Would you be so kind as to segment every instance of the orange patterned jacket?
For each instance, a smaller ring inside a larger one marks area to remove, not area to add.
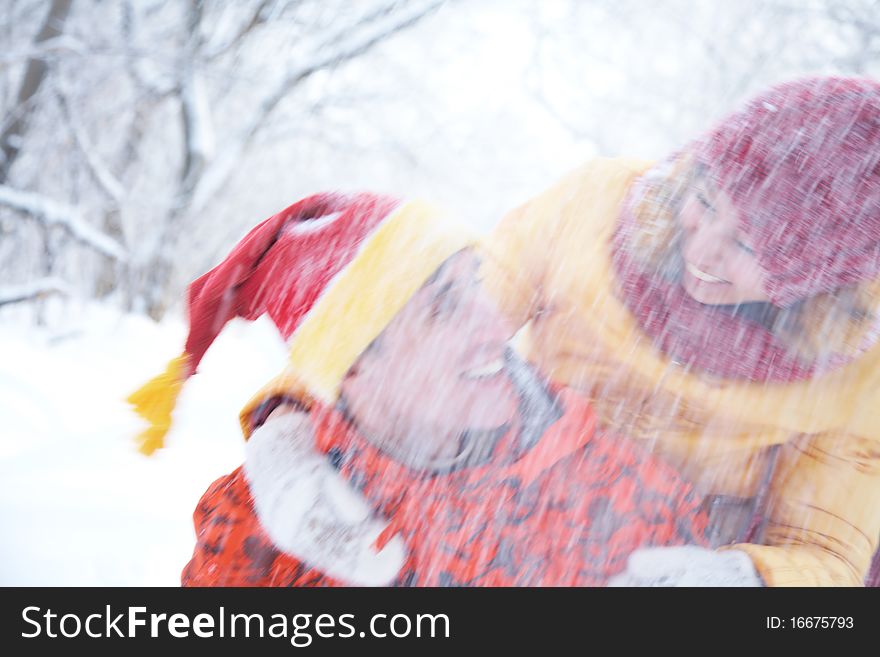
[[[403,537],[409,557],[395,584],[402,586],[597,586],[624,569],[627,556],[636,548],[652,545],[706,544],[704,537],[707,521],[699,498],[674,470],[628,440],[594,432],[594,416],[587,403],[565,389],[557,397],[565,412],[525,454],[516,454],[514,435],[501,439],[487,464],[443,474],[416,472],[388,458],[365,441],[335,412],[313,412],[318,447],[389,522],[378,547],[397,533]],[[181,574],[183,586],[346,586],[311,567],[307,562],[276,548],[260,525],[242,467],[214,482],[202,497],[194,513],[197,541],[193,555]]]

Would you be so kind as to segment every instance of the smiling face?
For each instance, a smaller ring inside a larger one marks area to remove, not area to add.
[[[739,229],[737,211],[725,193],[714,188],[703,178],[699,178],[692,183],[683,200],[680,217],[683,232],[682,253],[684,264],[682,284],[686,292],[698,302],[710,305],[741,304],[751,302],[768,302],[769,298],[764,290],[765,275],[746,236]]]
[[[463,251],[450,258],[414,295],[349,371],[341,386],[341,404],[361,432],[396,459],[415,467],[443,467],[459,458],[467,436],[504,433],[516,415],[518,403],[517,392],[505,363],[506,344],[515,330],[504,318],[478,281],[479,259],[472,251]]]

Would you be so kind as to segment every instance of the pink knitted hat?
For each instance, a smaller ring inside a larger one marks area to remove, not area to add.
[[[696,160],[707,166],[711,178],[728,194],[739,212],[741,227],[753,245],[760,264],[767,274],[766,292],[775,305],[782,306],[822,293],[876,278],[880,275],[880,83],[868,79],[826,77],[802,79],[775,86],[747,103],[695,144]]]

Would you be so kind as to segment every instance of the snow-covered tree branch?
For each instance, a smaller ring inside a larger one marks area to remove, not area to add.
[[[357,37],[347,38],[350,27],[324,42],[311,58],[291,69],[269,94],[265,96],[239,133],[205,175],[195,192],[193,200],[193,211],[200,211],[217,190],[225,184],[247,147],[278,105],[293,89],[318,72],[334,66],[339,66],[364,54],[383,41],[415,24],[440,7],[445,0],[431,0],[409,6],[399,15],[394,14],[387,7],[369,19],[367,28]]]
[[[10,305],[16,303],[40,299],[53,294],[70,295],[70,288],[68,284],[61,280],[56,278],[44,278],[24,284],[16,285],[0,286],[0,306]]]
[[[0,184],[0,205],[19,211],[51,227],[56,226],[61,227],[75,240],[105,255],[118,260],[126,260],[126,250],[117,242],[91,226],[85,221],[77,207],[55,201],[44,196],[11,188]]]

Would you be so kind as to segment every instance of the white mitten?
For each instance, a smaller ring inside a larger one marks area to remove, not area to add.
[[[637,550],[630,555],[625,571],[609,580],[608,586],[625,587],[742,587],[763,585],[749,556],[744,552],[737,550],[717,551],[694,546],[647,548]]]
[[[362,586],[383,586],[393,582],[406,560],[406,547],[401,537],[395,537],[379,552],[373,544],[388,522],[375,515],[362,495],[349,485],[314,446],[314,434],[310,418],[304,413],[296,411],[276,412],[252,434],[246,446],[244,469],[260,523],[277,547],[327,574],[348,584]]]

